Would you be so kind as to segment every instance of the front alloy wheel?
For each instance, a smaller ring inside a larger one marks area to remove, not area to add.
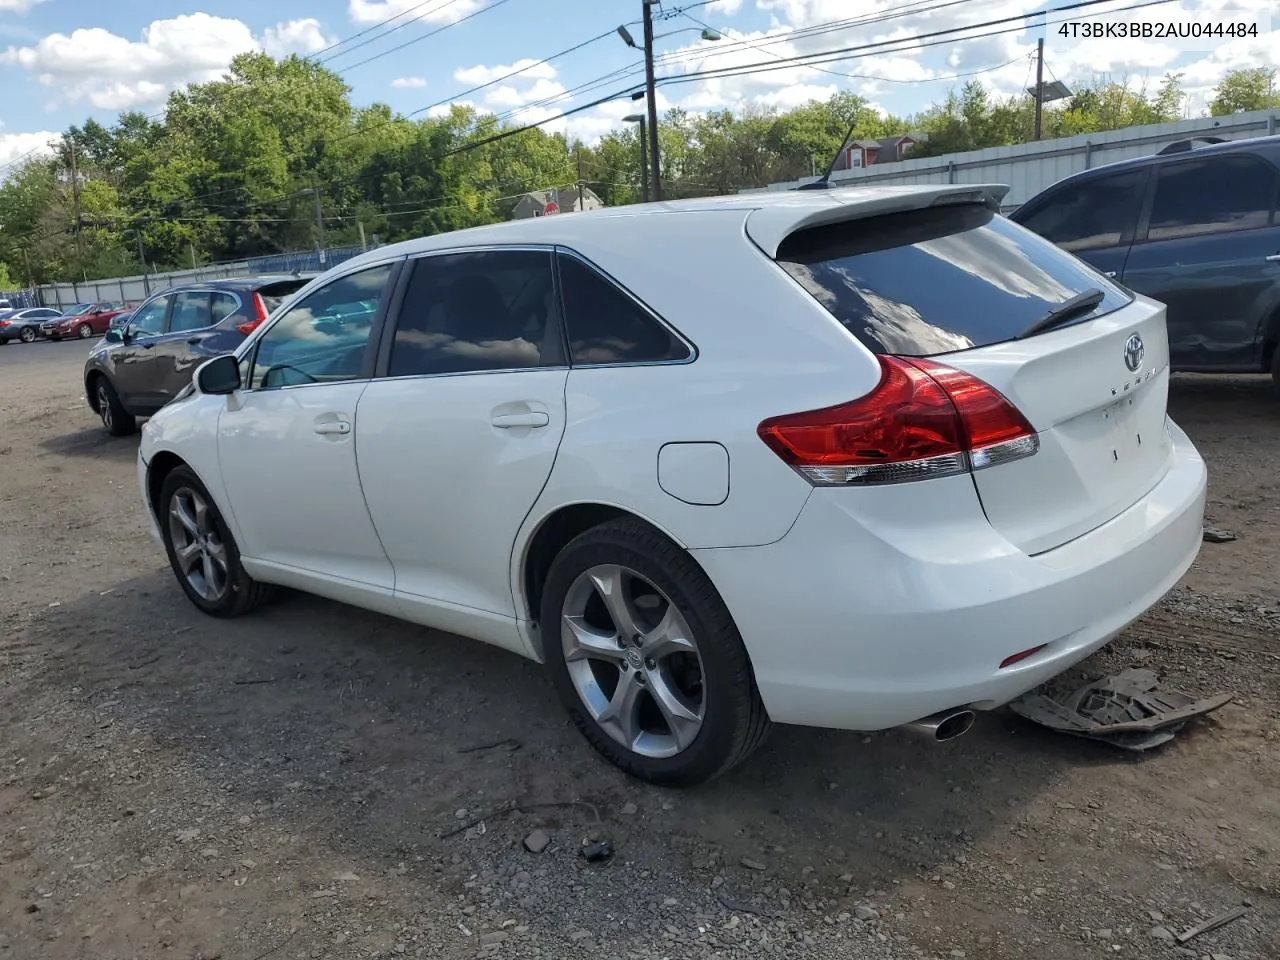
[[[185,466],[177,466],[165,478],[156,507],[167,554],[180,585],[192,603],[204,612],[217,617],[231,617],[253,610],[270,598],[274,588],[256,581],[243,569],[238,549],[230,532],[208,492],[192,470]]]
[[[691,785],[710,780],[745,759],[763,740],[771,725],[757,690],[751,664],[737,627],[710,579],[689,554],[652,527],[636,519],[618,519],[585,531],[563,548],[552,563],[542,592],[539,621],[545,660],[561,700],[581,732],[599,753],[628,773],[661,785]]]
[[[33,343],[36,339],[36,334],[33,328],[25,327],[20,331],[19,336],[20,340],[25,343]]]
[[[77,332],[80,339],[87,339],[93,336],[93,330],[91,325],[87,323],[83,323],[78,327]]]

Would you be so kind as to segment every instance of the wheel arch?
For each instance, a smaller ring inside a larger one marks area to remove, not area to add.
[[[93,367],[84,373],[84,383],[87,400],[92,410],[96,413],[101,413],[95,387],[98,379],[105,379],[110,384],[110,379],[105,372],[97,367]]]
[[[1273,370],[1276,359],[1277,351],[1280,346],[1280,301],[1278,301],[1263,321],[1261,327],[1261,350],[1262,370],[1267,373]]]
[[[160,519],[159,502],[160,494],[166,479],[178,466],[186,467],[194,472],[194,468],[178,455],[170,451],[164,450],[154,453],[147,467],[146,481],[147,487],[148,504],[158,523]]]
[[[555,558],[568,543],[588,530],[614,520],[629,519],[646,524],[687,552],[685,544],[669,530],[649,518],[615,504],[593,501],[582,501],[559,506],[547,512],[524,539],[518,554],[515,582],[517,616],[531,622],[539,621],[543,588]],[[538,657],[542,655],[540,631],[532,631],[532,641]]]

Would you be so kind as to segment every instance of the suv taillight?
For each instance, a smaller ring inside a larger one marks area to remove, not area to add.
[[[864,397],[829,408],[771,418],[759,424],[758,435],[773,451],[814,484],[823,486],[903,482],[959,474],[1031,456],[1039,450],[1039,438],[1024,416],[999,391],[968,373],[928,360],[880,355],[882,378],[876,388]]]
[[[238,331],[247,336],[253,332],[257,327],[267,319],[268,313],[265,302],[260,294],[255,291],[252,296],[255,310],[255,319],[241,323],[237,327]]]

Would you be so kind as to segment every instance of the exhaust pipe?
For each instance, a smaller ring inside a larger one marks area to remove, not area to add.
[[[974,712],[967,709],[949,709],[925,717],[906,725],[907,728],[927,736],[938,742],[952,740],[966,733],[973,725],[975,718]]]

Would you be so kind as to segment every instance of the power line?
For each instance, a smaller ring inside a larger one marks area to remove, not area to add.
[[[310,57],[318,57],[363,36],[411,13],[436,0],[420,0],[422,1],[405,10],[401,11],[350,36],[336,41],[321,49],[312,53]],[[443,6],[447,6],[458,0],[448,0]]]
[[[436,35],[445,30],[458,25],[484,13],[488,12],[510,1],[511,0],[493,0],[493,2],[458,19],[398,45],[342,68],[343,71],[349,71]],[[335,57],[343,54],[334,54]]]

